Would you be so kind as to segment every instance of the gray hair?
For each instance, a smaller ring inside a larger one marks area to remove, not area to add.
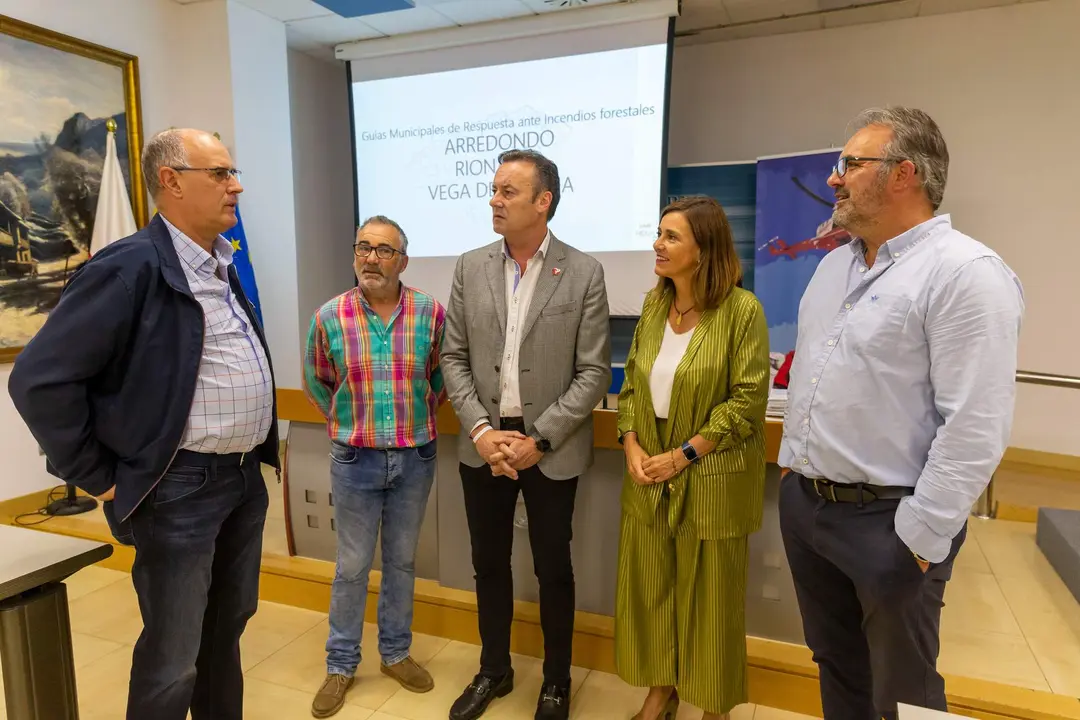
[[[408,245],[408,239],[405,233],[399,224],[393,220],[383,215],[376,215],[366,219],[358,228],[358,232],[372,224],[379,224],[389,226],[393,228],[398,232],[401,242],[401,253],[407,255]]]
[[[143,149],[141,160],[143,173],[149,194],[156,199],[162,188],[159,178],[159,170],[163,167],[182,167],[188,165],[188,159],[183,140],[183,131],[174,128],[159,132],[151,137]]]
[[[935,211],[941,206],[947,182],[949,155],[946,143],[938,125],[926,112],[913,108],[895,106],[882,109],[876,108],[865,110],[854,121],[856,131],[871,125],[885,126],[893,131],[893,138],[883,148],[882,157],[895,161],[909,160],[913,163],[926,195]]]

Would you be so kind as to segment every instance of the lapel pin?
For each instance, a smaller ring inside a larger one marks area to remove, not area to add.
[[[552,268],[552,272],[553,276],[557,276],[561,274],[562,270],[558,268]]]

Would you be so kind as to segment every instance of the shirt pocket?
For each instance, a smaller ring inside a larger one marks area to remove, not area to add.
[[[854,346],[857,351],[865,351],[874,355],[878,355],[891,352],[890,343],[901,340],[908,334],[912,305],[912,299],[901,295],[868,292],[858,302],[850,312],[843,332],[845,342]]]

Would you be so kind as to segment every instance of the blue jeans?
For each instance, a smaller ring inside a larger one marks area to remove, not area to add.
[[[384,665],[393,665],[408,657],[412,639],[411,627],[415,578],[415,556],[422,522],[435,473],[436,440],[417,448],[381,450],[351,447],[334,442],[331,447],[331,475],[337,539],[337,561],[329,614],[330,634],[326,645],[328,673],[353,677],[361,659],[360,646],[364,622],[369,574],[381,525],[382,577],[378,605],[379,651]]]
[[[127,712],[127,720],[185,720],[190,708],[192,720],[243,720],[243,679],[239,644],[247,623],[257,610],[262,538],[269,497],[254,453],[242,464],[227,465],[213,456],[193,454],[178,459],[129,519],[136,552],[132,573],[144,627],[134,649]]]

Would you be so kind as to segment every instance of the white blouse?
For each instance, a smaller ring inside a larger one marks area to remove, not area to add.
[[[693,334],[693,330],[678,334],[674,331],[669,323],[665,321],[665,331],[661,347],[650,375],[650,389],[656,418],[667,419],[669,416],[671,395],[675,373],[690,343]]]

